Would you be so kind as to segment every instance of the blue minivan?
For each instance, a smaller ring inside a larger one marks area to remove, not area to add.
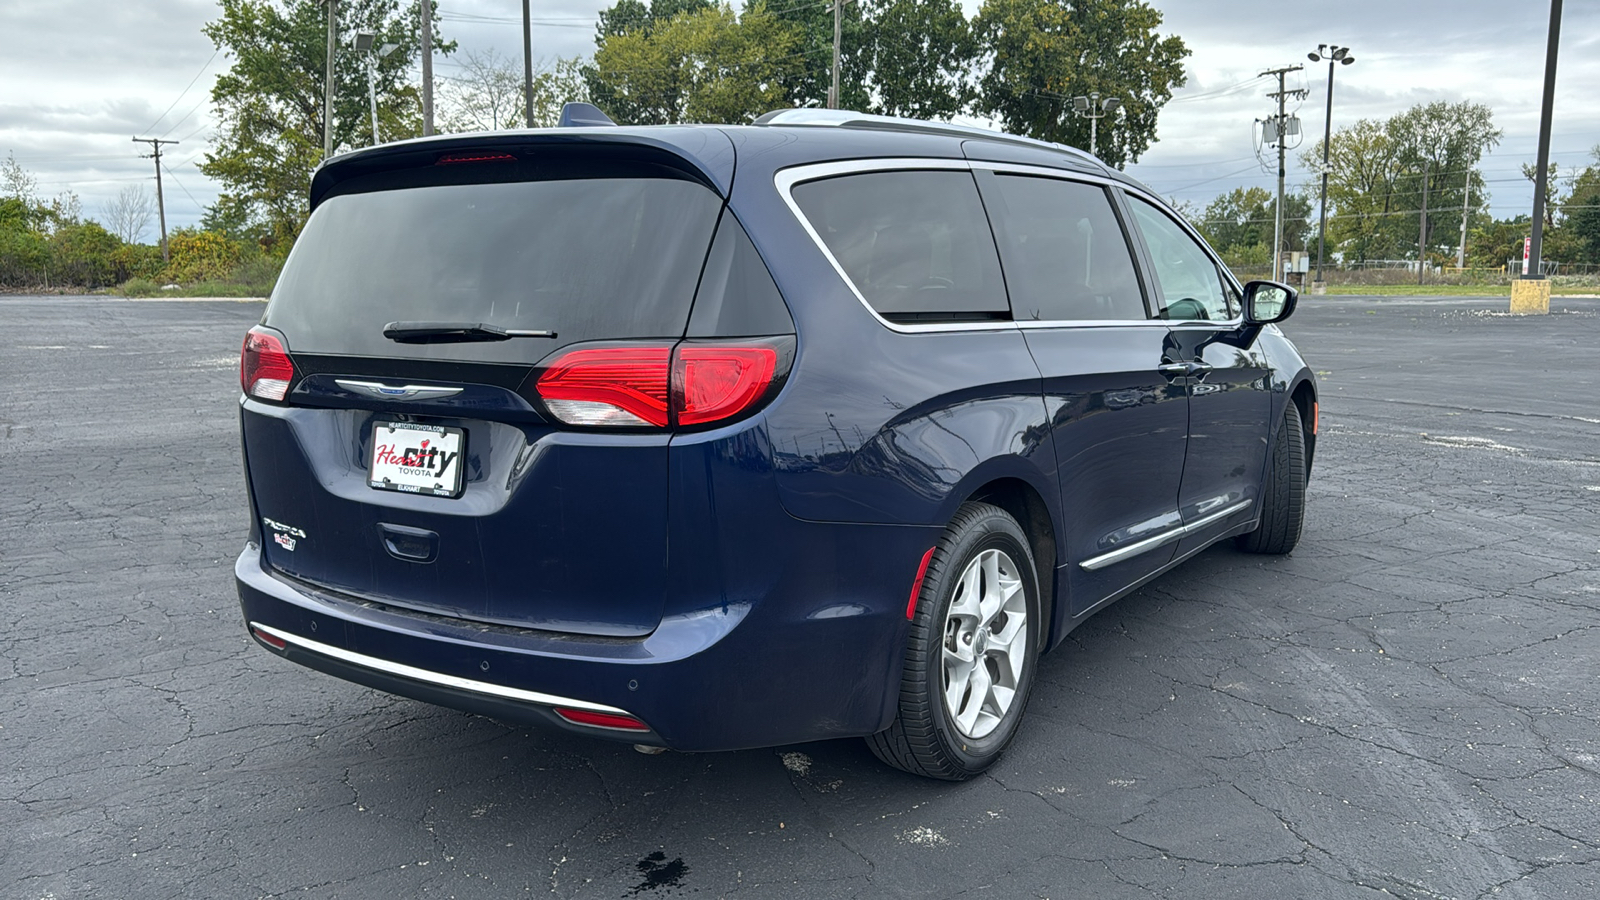
[[[330,159],[313,176],[310,217],[260,322],[243,340],[241,424],[253,529],[235,570],[247,630],[263,647],[296,663],[385,691],[476,713],[655,747],[708,752],[860,735],[886,763],[928,777],[963,780],[991,766],[1018,731],[1039,658],[1097,610],[1223,538],[1250,552],[1287,554],[1298,541],[1317,429],[1315,378],[1276,324],[1293,312],[1296,292],[1273,282],[1238,283],[1196,233],[1151,191],[1078,150],[977,129],[824,110],[786,110],[744,126],[572,127],[437,137],[374,147]]]

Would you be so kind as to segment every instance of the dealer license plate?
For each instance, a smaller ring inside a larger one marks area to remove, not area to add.
[[[371,488],[454,498],[462,494],[464,463],[464,431],[458,428],[398,422],[380,422],[375,425],[369,473],[369,484]]]

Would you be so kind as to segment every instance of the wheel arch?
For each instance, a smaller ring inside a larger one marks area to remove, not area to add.
[[[1318,396],[1314,380],[1309,372],[1302,372],[1292,384],[1289,393],[1290,401],[1296,404],[1304,430],[1306,462],[1306,475],[1309,479],[1314,459],[1317,434],[1317,412]]]

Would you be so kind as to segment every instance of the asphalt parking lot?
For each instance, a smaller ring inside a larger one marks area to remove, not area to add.
[[[525,730],[384,695],[293,666],[250,645],[240,624],[230,571],[247,519],[236,446],[238,344],[260,304],[0,297],[0,898],[572,897],[1596,898],[1600,887],[1600,301],[1556,298],[1550,317],[1508,318],[1502,300],[1307,298],[1286,328],[1322,378],[1322,425],[1304,540],[1291,558],[1258,558],[1218,546],[1096,617],[1042,663],[1027,722],[1011,753],[987,776],[959,786],[919,780],[882,768],[856,740],[726,754],[645,756],[623,746]]]

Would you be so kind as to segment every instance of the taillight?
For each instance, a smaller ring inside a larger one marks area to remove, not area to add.
[[[579,348],[558,358],[538,380],[537,390],[549,410],[561,421],[571,425],[626,427],[666,427],[669,422],[668,399],[671,348],[666,346]]]
[[[777,376],[780,356],[777,347],[766,341],[731,344],[701,343],[693,344],[579,348],[558,356],[539,379],[535,388],[549,411],[562,423],[593,427],[654,427],[703,425],[729,419],[746,411],[767,394]]]
[[[704,424],[736,415],[764,394],[772,382],[777,362],[777,351],[769,346],[684,345],[679,347],[674,356],[672,384],[676,416],[678,425]]]
[[[246,334],[242,349],[240,367],[241,387],[248,396],[277,401],[284,400],[294,375],[294,368],[286,349],[277,336],[257,326]]]

